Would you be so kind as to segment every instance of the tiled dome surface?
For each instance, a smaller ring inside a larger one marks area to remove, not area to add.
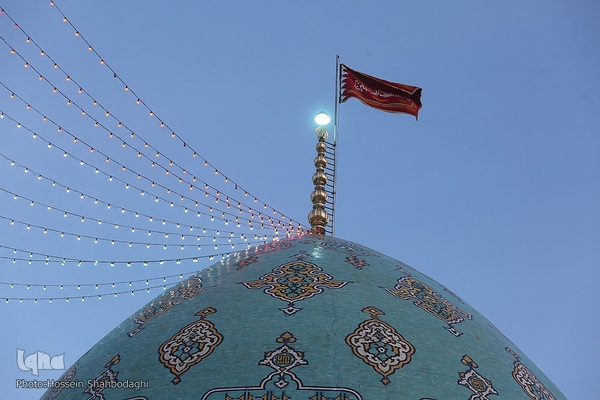
[[[62,376],[60,385],[46,392],[43,399],[124,399],[147,400],[170,399],[220,400],[371,400],[524,399],[565,399],[557,387],[523,354],[486,319],[445,287],[403,263],[360,245],[330,237],[310,235],[267,244],[225,259],[167,291],[122,323],[93,347]]]

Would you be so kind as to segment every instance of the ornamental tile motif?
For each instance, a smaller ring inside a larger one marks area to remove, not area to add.
[[[301,310],[301,308],[296,308],[295,304],[300,301],[310,298],[323,292],[324,288],[337,289],[345,286],[348,282],[333,280],[332,276],[326,273],[318,266],[309,262],[297,260],[275,267],[272,271],[260,277],[258,281],[242,282],[245,287],[251,289],[263,289],[265,293],[277,299],[287,302],[287,307],[279,309],[289,316]]]
[[[240,253],[243,258],[237,260],[235,265],[237,270],[240,270],[251,264],[252,264],[258,261],[260,255],[274,252],[293,247],[293,244],[288,241],[277,241],[275,242],[270,242],[256,247],[252,250],[247,250]]]
[[[180,283],[158,298],[153,301],[131,317],[138,326],[133,330],[128,332],[128,336],[132,337],[136,335],[144,329],[144,324],[153,319],[159,316],[173,307],[183,300],[189,300],[206,290],[202,284],[202,280],[199,276],[195,275]]]
[[[73,381],[77,371],[77,363],[72,366],[56,381],[54,386],[47,390],[44,394],[39,400],[52,400],[56,398],[65,388],[60,383],[65,383]]]
[[[327,249],[346,254],[350,255],[367,256],[371,256],[380,257],[381,253],[370,250],[349,242],[345,242],[338,239],[332,240],[328,238],[325,238],[317,242],[309,241],[303,241],[300,243],[310,244],[316,247]]]
[[[415,350],[414,346],[400,335],[392,326],[378,319],[378,315],[384,315],[384,312],[374,307],[367,307],[362,309],[363,312],[370,314],[371,318],[360,323],[358,327],[350,334],[346,337],[345,341],[352,350],[354,354],[364,362],[369,365],[378,373],[382,376],[381,382],[385,385],[389,384],[388,376],[394,374],[396,370],[401,368],[410,362]]]
[[[105,365],[106,370],[94,379],[87,381],[88,386],[82,393],[91,395],[85,400],[106,400],[102,392],[107,388],[114,384],[118,382],[117,375],[118,377],[119,372],[113,370],[112,367],[120,362],[120,355],[117,355],[108,362]]]
[[[453,325],[463,322],[465,318],[471,320],[472,316],[456,307],[427,285],[409,274],[399,279],[397,284],[392,288],[383,288],[394,296],[406,300],[413,300],[413,304],[448,324],[445,329],[457,337],[463,334],[455,329]],[[403,269],[402,272],[406,273]]]
[[[531,400],[555,400],[554,396],[532,372],[520,361],[520,357],[509,348],[507,346],[505,350],[516,358],[516,360],[513,365],[514,367],[512,375],[515,380],[521,387]]]
[[[263,360],[259,361],[258,365],[266,365],[275,371],[268,375],[269,380],[275,376],[277,380],[273,383],[279,388],[284,388],[290,383],[285,380],[286,376],[294,376],[291,372],[292,369],[300,365],[306,365],[309,363],[304,358],[304,353],[296,350],[292,347],[289,346],[289,344],[296,342],[296,338],[290,332],[284,332],[281,336],[276,339],[276,343],[280,343],[283,345],[272,351],[266,352]]]
[[[470,368],[464,372],[459,372],[459,377],[458,384],[466,387],[474,393],[469,398],[469,400],[490,400],[487,395],[498,395],[498,392],[493,388],[492,383],[489,379],[485,378],[474,369],[479,367],[469,356],[465,355],[461,358],[461,362]]]
[[[273,370],[256,386],[227,387],[215,388],[206,392],[200,400],[288,400],[297,399],[320,400],[363,400],[361,394],[351,388],[339,387],[309,386],[304,384],[293,370],[297,367],[305,366],[309,364],[305,357],[305,353],[296,349],[292,346],[297,340],[291,332],[284,332],[275,341],[281,345],[270,351],[265,352],[264,358],[258,362],[259,366],[269,367]]]
[[[350,264],[354,266],[358,269],[362,269],[365,266],[369,266],[369,262],[368,264],[365,260],[359,258],[355,255],[351,255],[347,257],[346,256],[345,262]]]
[[[302,250],[300,250],[300,252],[290,257],[301,261],[307,258],[311,257],[306,251]]]
[[[187,325],[159,347],[159,360],[175,377],[171,382],[176,386],[181,380],[181,376],[193,366],[199,363],[211,354],[214,350],[223,340],[223,336],[218,332],[213,323],[205,319],[209,315],[215,313],[217,310],[211,307],[207,307],[194,315],[202,317],[200,319]]]
[[[252,254],[245,257],[235,264],[237,270],[240,270],[251,264],[255,263],[259,260],[258,256]]]

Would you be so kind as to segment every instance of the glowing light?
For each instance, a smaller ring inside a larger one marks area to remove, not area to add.
[[[321,126],[325,126],[329,124],[331,122],[331,118],[328,114],[323,111],[322,111],[316,115],[314,119],[315,123],[316,123]]]

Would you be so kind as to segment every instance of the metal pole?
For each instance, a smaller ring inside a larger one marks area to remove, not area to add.
[[[334,116],[333,149],[334,153],[333,174],[333,186],[332,191],[333,195],[332,212],[332,229],[331,236],[334,236],[335,228],[335,209],[336,197],[337,171],[336,167],[337,161],[337,142],[339,133],[338,131],[339,109],[339,96],[340,92],[339,88],[341,76],[340,75],[340,70],[339,55],[336,55],[335,89],[335,94],[334,101],[335,99]]]

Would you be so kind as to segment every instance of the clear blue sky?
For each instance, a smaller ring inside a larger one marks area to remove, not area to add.
[[[9,47],[0,41],[0,81],[60,126],[62,132],[0,86],[0,109],[8,115],[0,121],[0,153],[30,169],[29,173],[0,157],[0,188],[20,196],[0,192],[0,233],[0,271],[1,282],[60,284],[98,283],[137,280],[189,272],[209,266],[209,260],[131,266],[12,262],[11,257],[30,258],[28,251],[14,254],[12,248],[79,259],[152,260],[212,254],[212,238],[202,238],[203,250],[199,253],[188,229],[121,212],[116,205],[164,219],[226,231],[247,232],[161,201],[153,202],[152,192],[181,205],[179,197],[121,170],[118,163],[210,205],[215,202],[136,155],[135,145],[161,163],[178,162],[192,175],[219,188],[222,196],[244,197],[225,176],[273,207],[305,225],[309,209],[315,138],[313,117],[321,109],[333,114],[336,53],[350,67],[385,79],[423,87],[423,105],[419,119],[372,110],[353,99],[340,106],[340,122],[336,236],[362,244],[406,262],[450,288],[488,318],[550,377],[570,400],[597,397],[599,308],[597,292],[600,281],[600,121],[599,5],[595,1],[415,2],[402,1],[358,2],[192,2],[120,1],[88,2],[57,0],[57,4],[93,47],[143,101],[201,156],[195,158],[131,95],[47,1],[6,1],[0,4],[47,54],[43,57],[6,15],[0,15],[0,35],[19,53],[11,55]],[[0,303],[0,390],[9,399],[35,399],[43,392],[14,388],[16,379],[33,379],[16,366],[16,349],[64,355],[68,366],[124,319],[161,292],[157,290],[97,299]],[[48,289],[0,286],[0,298],[78,296],[129,290],[128,283],[114,287]],[[78,89],[73,79],[137,135],[134,139]],[[127,147],[78,111],[75,104],[128,141]],[[61,231],[126,241],[114,244],[67,236],[60,238]],[[86,160],[122,182],[80,164],[69,155]],[[33,68],[73,100],[70,106]],[[134,243],[150,241],[169,244],[166,250]],[[63,371],[41,371],[39,379],[57,378]],[[13,219],[60,231],[54,232],[9,222]],[[49,55],[71,76],[71,82],[48,60]],[[160,149],[160,158],[144,146],[144,140]],[[67,217],[40,204],[68,210]],[[112,206],[95,205],[93,198],[108,200]],[[219,169],[203,167],[203,157]],[[169,239],[155,232],[171,231]],[[163,285],[160,278],[147,286]]]

